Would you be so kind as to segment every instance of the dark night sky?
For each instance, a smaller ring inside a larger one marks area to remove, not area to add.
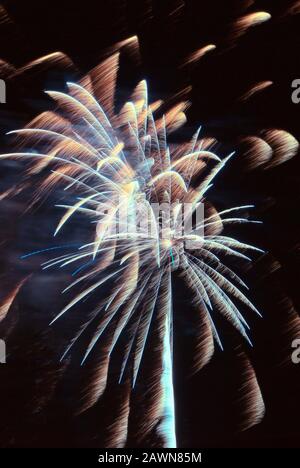
[[[52,103],[42,95],[45,89],[64,89],[64,82],[79,77],[100,62],[114,43],[135,34],[139,37],[142,62],[139,68],[134,67],[125,52],[121,59],[118,105],[140,78],[146,77],[153,97],[167,97],[191,83],[191,106],[187,112],[188,122],[176,137],[185,140],[201,123],[204,135],[218,138],[220,154],[225,154],[237,145],[240,138],[247,135],[259,135],[262,129],[275,128],[284,129],[300,139],[300,107],[291,102],[291,82],[300,76],[300,15],[286,15],[287,9],[295,2],[284,0],[258,0],[247,10],[241,7],[251,2],[232,0],[187,0],[183,2],[175,0],[102,0],[79,3],[67,1],[37,2],[30,0],[24,2],[2,1],[12,21],[0,24],[0,58],[19,67],[40,56],[60,49],[71,58],[78,70],[47,69],[35,74],[23,74],[7,81],[7,103],[0,106],[1,153],[10,147],[5,132],[20,127]],[[254,202],[257,207],[253,216],[264,221],[263,226],[237,227],[234,234],[268,251],[270,255],[255,261],[246,276],[250,287],[250,297],[263,313],[263,320],[248,314],[254,349],[242,344],[255,368],[266,406],[266,415],[262,423],[245,432],[237,433],[241,412],[237,402],[241,365],[236,356],[236,346],[241,342],[227,325],[220,321],[226,347],[223,353],[217,350],[210,364],[193,377],[189,377],[194,350],[195,314],[189,304],[187,292],[176,282],[175,303],[175,385],[179,447],[299,446],[299,411],[300,367],[290,363],[291,343],[294,331],[291,326],[292,308],[299,308],[299,156],[270,170],[245,171],[242,152],[220,178],[212,199],[217,207]],[[95,409],[81,419],[71,418],[72,404],[77,385],[75,365],[54,399],[44,410],[34,407],[51,386],[51,374],[58,372],[56,348],[68,331],[47,329],[48,319],[59,306],[57,298],[65,277],[48,274],[29,283],[0,329],[0,335],[8,336],[9,364],[0,366],[1,445],[6,446],[102,446],[103,430],[116,390],[106,396]],[[19,217],[24,209],[24,200],[16,199],[0,207],[2,238],[10,241],[0,245],[2,265],[1,277],[4,287],[32,268],[36,271],[40,260],[25,265],[17,259],[19,254],[46,245],[48,236],[41,237],[37,221],[49,226],[51,233],[57,217],[50,205],[39,215],[30,212],[25,220]],[[265,10],[273,15],[269,22],[253,28],[235,42],[229,40],[233,19],[247,12]],[[208,43],[216,43],[217,49],[201,59],[195,68],[178,68],[184,56]],[[274,85],[243,104],[238,100],[253,84],[265,80],[272,80]],[[7,166],[0,174],[0,193],[8,187],[15,176]],[[276,271],[269,273],[274,258],[282,265]],[[82,232],[76,225],[71,240]],[[131,429],[134,435],[134,420]]]

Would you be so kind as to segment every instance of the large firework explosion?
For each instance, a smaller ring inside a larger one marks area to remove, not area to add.
[[[283,130],[267,129],[259,136],[243,136],[236,151],[228,156],[219,151],[216,139],[202,137],[201,129],[197,130],[189,143],[167,142],[167,135],[180,132],[187,121],[185,113],[189,106],[190,87],[186,87],[167,100],[149,100],[146,80],[139,82],[127,103],[116,111],[115,100],[119,50],[127,49],[136,62],[140,60],[138,38],[134,36],[120,42],[112,48],[114,53],[77,82],[69,82],[67,92],[49,91],[48,95],[56,102],[55,111],[42,113],[23,129],[14,131],[16,151],[1,155],[3,159],[21,159],[26,168],[25,178],[16,186],[8,188],[2,195],[3,200],[29,191],[34,182],[37,187],[29,205],[34,209],[43,202],[49,203],[49,195],[64,213],[55,230],[55,243],[32,251],[23,252],[23,262],[46,254],[48,258],[42,264],[44,270],[67,269],[68,283],[64,290],[69,298],[61,311],[52,314],[51,324],[59,326],[60,320],[70,321],[72,329],[59,356],[64,371],[70,363],[70,357],[77,346],[80,356],[78,364],[87,375],[75,414],[83,414],[100,401],[107,386],[113,355],[118,363],[113,370],[113,384],[121,396],[118,414],[110,428],[109,446],[124,446],[128,436],[128,426],[134,391],[143,381],[143,364],[153,349],[151,385],[149,402],[143,402],[145,412],[138,437],[156,431],[160,446],[176,446],[174,393],[172,380],[173,276],[179,276],[190,288],[191,305],[202,321],[195,354],[194,367],[199,371],[213,356],[214,340],[222,350],[223,346],[214,318],[217,310],[238,330],[251,345],[247,322],[243,316],[244,305],[259,313],[245,295],[246,284],[229,266],[232,257],[249,263],[248,249],[261,250],[222,232],[228,225],[252,221],[247,218],[254,206],[247,202],[233,208],[226,206],[218,212],[212,203],[208,203],[209,193],[218,191],[218,174],[226,164],[230,167],[235,158],[241,158],[241,146],[248,169],[271,168],[293,157],[298,149],[298,143],[292,135]],[[244,352],[239,350],[248,398],[245,404],[246,415],[242,428],[246,429],[259,422],[264,412],[264,404],[254,371]],[[255,11],[238,18],[228,34],[226,47],[231,48],[250,27],[270,20],[270,14],[264,11]],[[187,234],[181,231],[180,207],[189,203],[195,211],[198,202],[204,202],[205,217]],[[52,63],[64,67],[71,66],[68,57],[61,53],[52,53],[23,67],[23,72]],[[216,50],[216,44],[208,44],[186,55],[180,65],[181,70],[193,68],[203,56]],[[243,93],[240,99],[243,103],[273,85],[272,80],[258,82]],[[86,226],[84,235],[73,236],[74,243],[63,243],[73,217]],[[3,303],[1,313],[4,319],[24,283],[23,277]],[[166,228],[161,219],[154,216],[154,203],[163,203],[168,207]],[[150,235],[143,228],[145,218],[154,226]],[[178,2],[172,16],[179,14],[182,2]],[[78,322],[75,327],[71,318],[76,314]],[[127,232],[123,229],[125,211]],[[22,72],[10,71],[14,77]],[[245,210],[247,217],[240,216]]]
[[[189,152],[180,146],[172,154],[167,143],[167,133],[185,121],[181,103],[173,108],[156,123],[148,99],[146,81],[141,81],[130,100],[113,119],[116,123],[112,125],[102,107],[85,88],[77,84],[69,83],[69,93],[47,92],[70,115],[69,120],[63,120],[54,114],[51,124],[48,116],[41,119],[45,128],[29,128],[12,132],[21,135],[28,135],[37,141],[44,137],[51,141],[47,152],[22,152],[0,155],[1,158],[20,158],[38,160],[28,172],[33,175],[51,167],[36,196],[40,199],[45,191],[52,190],[62,183],[66,192],[74,192],[75,203],[70,205],[65,201],[57,206],[66,210],[55,231],[56,236],[71,216],[82,211],[96,228],[91,242],[81,245],[76,251],[61,254],[45,263],[44,268],[74,264],[76,268],[72,274],[78,277],[63,292],[79,285],[83,287],[53,320],[51,324],[92,293],[103,295],[98,289],[108,282],[112,291],[86,318],[79,332],[64,353],[64,358],[92,322],[96,329],[82,359],[83,365],[105,331],[109,329],[108,348],[102,360],[107,361],[122,333],[126,333],[128,341],[125,346],[120,375],[121,381],[127,368],[131,368],[133,388],[137,378],[152,321],[159,320],[161,331],[162,377],[161,396],[157,398],[157,418],[162,417],[163,433],[166,447],[176,447],[171,355],[172,331],[172,271],[178,270],[193,292],[194,300],[205,309],[208,340],[204,354],[211,356],[212,336],[223,350],[219,336],[211,316],[211,310],[216,307],[251,344],[246,331],[249,326],[229,295],[258,312],[242,292],[241,287],[246,288],[245,283],[219,259],[224,254],[250,260],[242,251],[257,248],[220,234],[225,223],[251,222],[239,216],[225,216],[254,206],[239,206],[218,212],[211,207],[206,219],[200,218],[188,231],[183,224],[183,216],[187,220],[198,208],[215,177],[233,154],[222,160],[210,151],[204,150],[198,130],[189,145]],[[98,67],[99,77],[108,69],[114,73],[117,57],[112,57]],[[97,399],[105,388],[108,368],[104,366],[102,374],[98,375]],[[215,166],[205,175],[205,170],[212,160]],[[106,89],[114,89],[108,79]],[[154,205],[158,204],[159,212],[155,214]],[[181,212],[187,205],[191,207],[189,211]],[[201,181],[198,185],[193,184],[199,176]],[[92,83],[86,82],[86,88]]]

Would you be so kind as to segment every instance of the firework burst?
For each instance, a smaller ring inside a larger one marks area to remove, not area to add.
[[[240,215],[243,210],[249,211],[254,205],[232,207],[218,212],[206,199],[216,177],[235,153],[222,159],[209,148],[199,129],[189,143],[175,146],[168,144],[167,135],[185,123],[187,102],[179,102],[161,116],[156,117],[162,102],[148,102],[147,81],[140,81],[129,100],[117,114],[113,107],[118,57],[116,53],[79,83],[68,83],[68,93],[53,91],[47,93],[58,105],[57,112],[45,113],[38,117],[30,127],[10,132],[28,141],[37,143],[43,150],[25,151],[1,155],[1,158],[29,159],[31,163],[26,173],[30,177],[42,173],[42,179],[34,200],[42,199],[48,191],[63,189],[63,201],[56,206],[64,211],[53,235],[63,236],[66,225],[72,217],[83,214],[90,229],[90,240],[72,251],[68,250],[55,257],[43,264],[43,269],[74,266],[73,274],[76,278],[63,291],[73,291],[72,300],[53,318],[51,325],[80,305],[89,296],[100,297],[97,305],[84,319],[84,323],[65,349],[61,359],[66,359],[73,347],[92,325],[93,333],[82,356],[83,366],[104,335],[106,336],[106,350],[92,395],[81,410],[87,409],[99,398],[106,386],[109,359],[121,337],[125,336],[118,382],[130,379],[132,389],[137,384],[145,350],[153,322],[159,328],[161,361],[160,391],[157,397],[153,420],[159,421],[159,430],[165,447],[176,447],[172,351],[173,334],[172,277],[177,274],[190,289],[196,305],[203,313],[206,336],[197,368],[208,361],[213,353],[215,341],[222,349],[222,343],[212,317],[212,311],[217,310],[234,326],[251,345],[248,331],[249,327],[238,307],[242,304],[259,313],[243,292],[247,287],[240,277],[224,263],[224,257],[230,256],[249,261],[246,250],[263,251],[221,233],[225,224],[257,222]],[[254,416],[258,420],[263,412],[263,403],[260,396],[260,412]],[[195,217],[199,210],[206,216]]]

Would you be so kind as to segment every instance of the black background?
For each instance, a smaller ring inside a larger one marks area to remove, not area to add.
[[[119,101],[126,97],[139,78],[146,77],[152,98],[169,96],[191,82],[192,88],[187,123],[176,138],[185,139],[201,124],[205,136],[214,136],[220,141],[219,150],[225,154],[244,135],[256,135],[264,128],[281,128],[300,138],[300,107],[291,102],[291,82],[299,77],[300,15],[286,15],[288,8],[295,3],[284,0],[257,1],[246,10],[246,2],[236,0],[136,1],[114,0],[93,2],[83,2],[2,2],[12,19],[12,24],[0,24],[0,57],[18,67],[42,55],[59,50],[71,58],[79,71],[48,70],[36,76],[20,76],[8,82],[7,104],[0,106],[1,142],[3,150],[10,146],[4,131],[20,127],[51,103],[42,95],[45,88],[63,89],[65,81],[86,72],[101,61],[111,45],[136,33],[139,37],[142,65],[134,70],[125,58],[119,82]],[[194,312],[189,305],[186,291],[176,283],[175,332],[175,384],[178,440],[181,447],[299,446],[299,366],[290,363],[291,341],[296,336],[290,325],[291,309],[299,304],[299,243],[299,154],[292,160],[271,170],[244,171],[241,153],[238,158],[220,178],[212,199],[217,206],[254,202],[258,205],[254,217],[264,220],[264,225],[233,231],[243,239],[269,251],[269,256],[255,262],[247,277],[251,288],[250,297],[263,313],[263,320],[248,314],[254,346],[251,350],[243,344],[255,368],[266,406],[266,415],[262,423],[245,432],[238,433],[239,411],[236,401],[240,382],[240,364],[236,357],[236,337],[227,325],[220,323],[225,340],[225,353],[218,351],[209,365],[193,377],[189,377],[194,350]],[[59,401],[43,412],[36,409],[33,394],[47,394],[47,378],[43,379],[44,370],[56,359],[55,345],[59,339],[53,331],[49,332],[47,345],[38,338],[48,323],[44,316],[58,308],[56,296],[61,278],[50,276],[33,285],[40,287],[39,292],[25,291],[15,308],[22,324],[10,337],[8,344],[12,362],[1,366],[1,437],[3,446],[102,446],[96,435],[103,423],[101,409],[80,422],[69,419],[68,407],[71,389],[63,390]],[[9,250],[13,246],[18,253],[31,250],[32,245],[44,245],[43,240],[35,241],[33,228],[29,242],[27,227],[23,239],[21,223],[16,220],[23,208],[18,202],[3,206],[1,213],[4,241],[8,234],[11,240],[2,251],[4,285],[26,269]],[[248,11],[268,10],[272,15],[271,21],[251,29],[234,43],[229,39],[234,19]],[[178,69],[183,57],[207,43],[217,43],[218,49],[204,57],[195,68]],[[237,99],[255,83],[271,79],[275,84],[243,105]],[[10,183],[10,176],[3,171],[1,175],[1,193]],[[53,227],[57,218],[52,209],[48,208],[49,228]],[[271,257],[282,265],[277,271],[270,274]],[[109,406],[111,400],[107,395],[102,406]],[[34,224],[34,214],[29,216],[27,224]],[[40,353],[46,358],[42,362],[35,357]],[[28,342],[36,343],[28,352]]]

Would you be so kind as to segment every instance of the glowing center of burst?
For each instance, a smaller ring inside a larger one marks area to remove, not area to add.
[[[163,238],[160,243],[161,249],[161,260],[168,261],[168,262],[170,266],[173,271],[178,269],[177,268],[179,267],[180,260],[180,255],[179,253],[181,245],[173,238],[167,237],[168,238]]]
[[[161,245],[164,249],[168,249],[172,248],[173,243],[172,239],[168,239],[168,238],[166,239],[162,239],[161,244]]]
[[[133,194],[138,192],[139,188],[139,182],[136,180],[133,181],[126,184],[123,184],[122,187],[123,191],[129,196],[133,195]]]

